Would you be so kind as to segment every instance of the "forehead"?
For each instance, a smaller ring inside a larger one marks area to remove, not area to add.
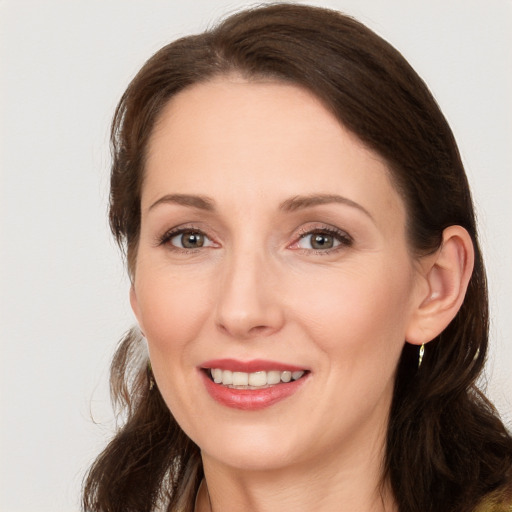
[[[176,95],[167,103],[155,124],[149,146],[149,157],[162,152],[162,145],[173,141],[175,146],[188,147],[192,144],[197,148],[208,150],[213,146],[220,148],[229,147],[231,152],[242,142],[245,155],[253,147],[256,153],[261,147],[275,155],[280,148],[284,152],[301,138],[311,140],[304,150],[324,140],[323,147],[333,142],[346,152],[356,148],[374,160],[381,160],[383,169],[388,170],[384,161],[374,152],[366,148],[360,139],[343,127],[339,120],[325,108],[320,99],[304,88],[286,82],[266,79],[247,80],[236,75],[228,75],[190,86]],[[197,158],[205,153],[196,153]]]
[[[272,81],[247,81],[237,77],[222,77],[208,82],[195,85],[177,94],[165,107],[156,125],[150,141],[147,161],[143,203],[155,199],[159,193],[195,193],[208,195],[213,191],[221,193],[228,187],[246,199],[257,196],[280,201],[296,194],[337,192],[355,201],[368,203],[369,208],[402,208],[402,203],[390,179],[390,171],[385,161],[376,153],[368,148],[353,134],[310,92],[294,85]]]

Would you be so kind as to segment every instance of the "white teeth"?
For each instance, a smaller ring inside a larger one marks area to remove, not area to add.
[[[289,371],[283,371],[281,374],[281,380],[286,383],[290,381],[292,377],[292,373]]]
[[[216,369],[212,370],[212,376],[215,383],[221,383],[222,381],[222,370],[220,369]]]
[[[264,386],[267,384],[267,376],[265,371],[261,371],[257,372],[251,373],[248,376],[248,384],[251,386],[259,387]]]
[[[233,384],[233,372],[229,370],[223,370],[222,373],[222,384],[226,385],[230,385]]]
[[[249,374],[244,372],[233,372],[232,377],[232,384],[235,386],[247,386],[249,383]]]
[[[270,371],[268,372],[267,373],[267,384],[269,385],[273,385],[278,384],[281,380],[281,372],[277,371]]]
[[[215,383],[233,387],[243,387],[256,388],[279,384],[280,382],[287,383],[291,381],[300,379],[305,373],[305,371],[296,371],[292,372],[288,371],[259,371],[250,373],[242,372],[233,372],[229,370],[215,369],[211,369],[210,374]]]

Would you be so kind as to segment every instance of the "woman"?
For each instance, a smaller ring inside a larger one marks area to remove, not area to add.
[[[125,250],[132,284],[130,299],[140,327],[127,333],[112,363],[112,393],[127,415],[125,424],[91,469],[84,490],[84,510],[182,510],[211,511],[284,509],[330,511],[438,511],[509,510],[512,490],[512,439],[493,408],[474,385],[485,361],[488,321],[486,287],[469,187],[452,133],[426,86],[397,51],[361,24],[334,11],[286,3],[240,12],[204,34],[183,38],[163,48],[146,63],[125,92],[114,117],[110,217],[113,234]]]

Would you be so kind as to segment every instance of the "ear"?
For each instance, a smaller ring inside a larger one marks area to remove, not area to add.
[[[420,345],[429,342],[441,333],[453,319],[462,305],[473,269],[474,261],[474,250],[471,238],[467,231],[461,226],[450,226],[444,230],[441,246],[434,254],[423,257],[419,262],[421,277],[421,281],[427,286],[421,286],[421,290],[406,332],[406,341],[412,344]]]

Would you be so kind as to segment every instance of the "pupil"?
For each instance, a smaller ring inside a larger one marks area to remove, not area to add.
[[[333,237],[329,235],[319,234],[317,234],[312,237],[312,247],[316,249],[332,248],[333,244]]]
[[[198,233],[187,233],[189,234],[184,234],[182,237],[182,243],[183,247],[188,248],[193,248],[202,247],[204,243],[204,238],[202,234]]]

